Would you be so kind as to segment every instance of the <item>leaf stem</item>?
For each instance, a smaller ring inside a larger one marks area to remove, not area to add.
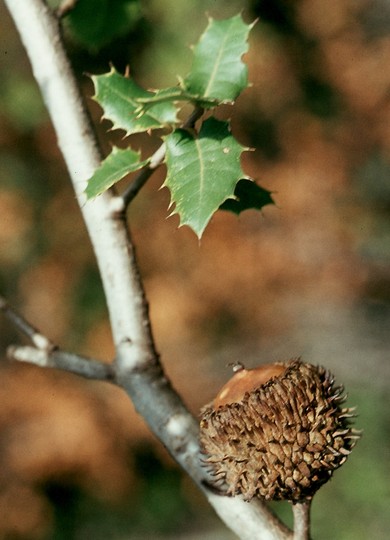
[[[182,127],[185,128],[192,128],[194,127],[197,120],[201,118],[201,117],[204,113],[204,108],[200,106],[198,106],[194,108],[193,112],[192,112],[184,123]]]
[[[167,102],[178,101],[187,101],[196,104],[207,106],[218,106],[222,101],[215,98],[208,98],[205,96],[200,96],[189,93],[182,90],[177,90],[176,92],[168,93],[155,96],[135,98],[134,102],[135,101],[140,104],[139,109],[145,109],[161,103]]]

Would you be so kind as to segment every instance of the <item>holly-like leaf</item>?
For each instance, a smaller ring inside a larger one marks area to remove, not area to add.
[[[252,180],[244,178],[238,182],[234,191],[234,199],[227,199],[220,207],[220,209],[230,211],[238,215],[245,210],[252,209],[261,210],[266,204],[274,204],[271,194],[271,192],[260,186]]]
[[[109,120],[113,123],[113,129],[124,129],[127,135],[142,132],[151,129],[161,128],[177,122],[176,114],[177,110],[171,101],[161,101],[156,104],[152,104],[143,115],[139,108],[138,98],[148,98],[153,97],[155,93],[147,91],[140,87],[132,78],[122,76],[113,67],[111,71],[103,75],[96,76],[92,76],[95,88],[95,94],[94,98],[102,107],[104,111],[103,117]]]
[[[185,88],[191,94],[220,100],[222,102],[233,102],[248,85],[247,67],[242,60],[242,56],[248,49],[247,39],[249,32],[253,25],[248,25],[243,22],[240,14],[231,18],[218,21],[210,19],[208,27],[195,47],[192,69],[184,81]]]
[[[88,184],[85,192],[89,200],[105,191],[128,174],[138,170],[148,164],[149,160],[140,161],[139,157],[139,153],[129,149],[120,149],[114,146],[111,154],[102,162],[100,167],[95,172],[92,177],[88,180]]]
[[[225,200],[234,196],[234,190],[238,180],[244,176],[240,162],[241,153],[247,149],[238,143],[231,134],[228,122],[217,120],[212,116],[203,123],[199,135],[195,135],[190,131],[179,129],[165,137],[166,151],[167,178],[163,184],[169,188],[171,195],[171,204],[175,204],[174,212],[180,215],[180,225],[187,225],[191,227],[200,239],[204,230],[214,213]]]

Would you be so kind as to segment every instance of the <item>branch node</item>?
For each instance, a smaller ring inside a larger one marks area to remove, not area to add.
[[[123,197],[121,196],[114,196],[110,199],[109,204],[109,210],[110,214],[114,217],[119,216],[123,214],[126,208],[125,201]]]
[[[37,349],[44,351],[49,352],[56,349],[56,346],[45,336],[37,332],[31,336],[31,340]]]
[[[7,348],[7,356],[9,359],[36,365],[40,367],[50,367],[49,354],[48,350],[40,349],[35,348],[30,346],[18,346],[12,345]]]

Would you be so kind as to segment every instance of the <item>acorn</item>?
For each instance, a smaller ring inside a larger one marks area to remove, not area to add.
[[[318,489],[331,478],[333,472],[345,462],[360,435],[351,425],[354,409],[341,407],[345,399],[343,387],[335,384],[333,376],[323,368],[296,360],[285,363],[266,364],[254,369],[245,369],[239,363],[235,367],[235,374],[221,390],[213,401],[201,410],[200,443],[202,453],[217,486],[222,484],[224,494],[232,496],[241,494],[247,502],[256,496],[267,500],[288,500],[294,503],[310,500]]]

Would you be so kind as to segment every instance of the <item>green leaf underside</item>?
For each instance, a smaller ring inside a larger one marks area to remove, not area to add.
[[[138,170],[148,164],[149,160],[139,161],[139,153],[129,149],[121,149],[114,147],[111,154],[102,162],[101,166],[97,169],[92,177],[88,180],[88,184],[85,192],[88,199],[90,199],[99,195],[130,173]]]
[[[234,191],[235,199],[228,199],[220,206],[220,210],[225,210],[230,211],[238,215],[242,212],[248,209],[253,209],[260,210],[265,206],[269,204],[274,204],[271,194],[271,192],[260,186],[253,181],[245,178],[238,182]]]
[[[249,32],[253,25],[246,25],[240,15],[228,19],[219,21],[211,19],[207,28],[194,49],[194,57],[191,71],[184,81],[185,89],[192,94],[217,99],[223,102],[233,102],[238,96],[248,85],[247,67],[241,59],[242,55],[248,50],[247,40]]]
[[[228,122],[216,120],[213,116],[204,122],[198,136],[194,136],[191,132],[179,128],[165,138],[166,152],[167,177],[164,183],[169,189],[171,193],[171,204],[175,205],[174,213],[179,214],[181,226],[186,225],[190,226],[200,239],[213,214],[225,200],[234,196],[234,190],[238,180],[244,176],[240,162],[241,153],[247,149],[239,144],[230,133]]]
[[[95,88],[95,94],[94,98],[102,107],[104,111],[104,117],[113,123],[113,129],[124,129],[127,135],[164,127],[177,122],[176,112],[176,108],[172,102],[168,101],[160,102],[149,107],[147,113],[139,115],[139,107],[138,98],[148,98],[153,97],[154,93],[145,90],[136,84],[132,78],[124,77],[113,68],[110,72],[103,75],[96,76],[92,76]]]

